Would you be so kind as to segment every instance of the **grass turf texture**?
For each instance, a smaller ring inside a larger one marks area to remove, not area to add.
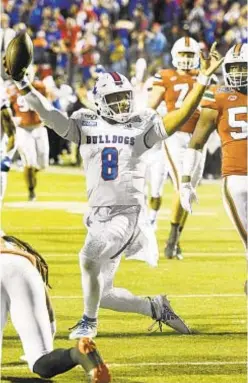
[[[113,377],[113,383],[238,383],[246,383],[246,350],[247,346],[246,329],[246,300],[243,294],[243,285],[245,278],[245,261],[243,255],[243,249],[238,236],[227,216],[222,205],[220,184],[203,184],[198,188],[199,204],[194,206],[194,215],[189,219],[181,241],[185,256],[183,261],[163,259],[164,242],[169,232],[169,213],[173,192],[171,184],[167,183],[164,189],[163,206],[159,217],[157,234],[160,250],[160,261],[158,269],[153,269],[140,262],[123,260],[115,281],[116,286],[126,287],[136,294],[147,295],[167,293],[175,309],[197,333],[189,336],[177,334],[165,325],[163,333],[147,334],[147,328],[151,323],[151,319],[134,314],[117,313],[105,310],[100,310],[99,334],[97,344],[105,360],[109,363]],[[64,170],[51,168],[49,172],[39,173],[38,197],[37,202],[26,203],[27,195],[21,173],[14,171],[9,173],[8,186],[2,216],[2,225],[5,231],[29,242],[45,256],[50,266],[50,282],[53,288],[51,294],[57,318],[57,334],[54,347],[72,347],[74,342],[68,340],[68,328],[76,323],[82,313],[81,286],[77,254],[83,243],[85,232],[82,222],[82,212],[86,209],[85,180],[77,170]],[[19,359],[23,352],[18,338],[12,326],[9,322],[4,333],[2,371],[2,382],[25,383],[40,382]],[[79,368],[53,379],[54,382],[86,382],[84,373]]]

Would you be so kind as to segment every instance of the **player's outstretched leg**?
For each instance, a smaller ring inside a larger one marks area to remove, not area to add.
[[[189,328],[179,316],[175,313],[168,300],[165,295],[159,295],[152,298],[148,297],[144,298],[145,297],[136,296],[126,289],[113,287],[108,291],[104,291],[103,294],[100,305],[100,307],[120,312],[128,312],[141,314],[152,318],[159,326],[160,331],[162,331],[162,323],[172,328],[178,332],[183,334],[187,334],[191,333]],[[155,326],[152,324],[151,329]]]
[[[33,371],[43,378],[51,378],[70,370],[76,366],[81,365],[90,379],[90,383],[109,383],[111,380],[111,376],[108,368],[98,350],[94,341],[89,338],[81,338],[78,342],[76,346],[70,349],[57,349],[43,356],[36,361],[33,367]]]
[[[176,314],[171,305],[169,301],[165,295],[158,295],[153,298],[147,297],[150,299],[152,311],[152,317],[155,321],[153,325],[149,327],[149,331],[151,331],[156,323],[158,323],[160,331],[162,331],[162,325],[164,324],[172,328],[176,331],[183,334],[190,334],[191,332],[190,328],[186,325],[184,321]]]

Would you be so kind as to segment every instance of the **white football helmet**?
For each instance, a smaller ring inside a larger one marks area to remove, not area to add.
[[[238,44],[234,45],[231,49],[229,49],[225,56],[224,61],[222,65],[223,74],[225,83],[228,86],[236,88],[247,87],[248,85],[248,70],[247,66],[248,52],[248,43]],[[245,63],[246,67],[246,71],[234,71],[230,73],[230,66],[233,64],[241,64]]]
[[[175,68],[182,70],[189,70],[194,69],[199,67],[200,57],[200,49],[199,45],[195,39],[188,37],[182,37],[174,43],[171,53],[172,55],[172,63]],[[194,53],[193,57],[183,57],[178,54],[179,53],[188,53]]]
[[[131,84],[127,78],[123,75],[119,73],[115,72],[107,72],[101,74],[98,78],[95,84],[93,91],[94,100],[100,115],[101,116],[112,120],[119,123],[124,123],[128,121],[131,117],[132,112],[134,107],[133,94],[133,88]]]

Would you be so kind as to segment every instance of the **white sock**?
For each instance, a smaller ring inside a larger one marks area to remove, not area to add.
[[[101,272],[100,274],[100,265],[91,263],[91,265],[86,267],[83,265],[81,265],[82,280],[82,284],[84,297],[84,315],[90,318],[97,318],[100,304],[100,300],[104,286],[104,282],[103,277]]]
[[[116,311],[123,312],[139,313],[140,314],[151,317],[152,315],[150,299],[133,295],[132,293],[125,289],[121,288],[113,288],[110,290],[106,291],[106,293],[103,292],[102,299],[101,297],[100,307]]]
[[[150,209],[149,214],[150,222],[156,221],[158,212],[157,210]]]

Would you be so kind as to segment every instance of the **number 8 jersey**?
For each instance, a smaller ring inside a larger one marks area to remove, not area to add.
[[[80,153],[83,159],[83,163],[86,176],[88,200],[90,206],[144,205],[144,188],[146,164],[145,159],[142,155],[149,147],[150,142],[154,143],[167,137],[162,120],[157,113],[150,109],[133,116],[127,123],[117,123],[113,124],[109,123],[90,110],[82,109],[72,114],[71,118],[77,125],[80,132],[81,142],[79,142],[80,146]]]
[[[215,86],[206,91],[201,102],[201,107],[204,108],[214,109],[218,112],[217,123],[217,128],[222,144],[222,176],[235,175],[247,175],[247,141],[248,131],[247,114],[248,110],[247,105],[247,95],[239,92],[236,90],[228,87],[220,86]]]

